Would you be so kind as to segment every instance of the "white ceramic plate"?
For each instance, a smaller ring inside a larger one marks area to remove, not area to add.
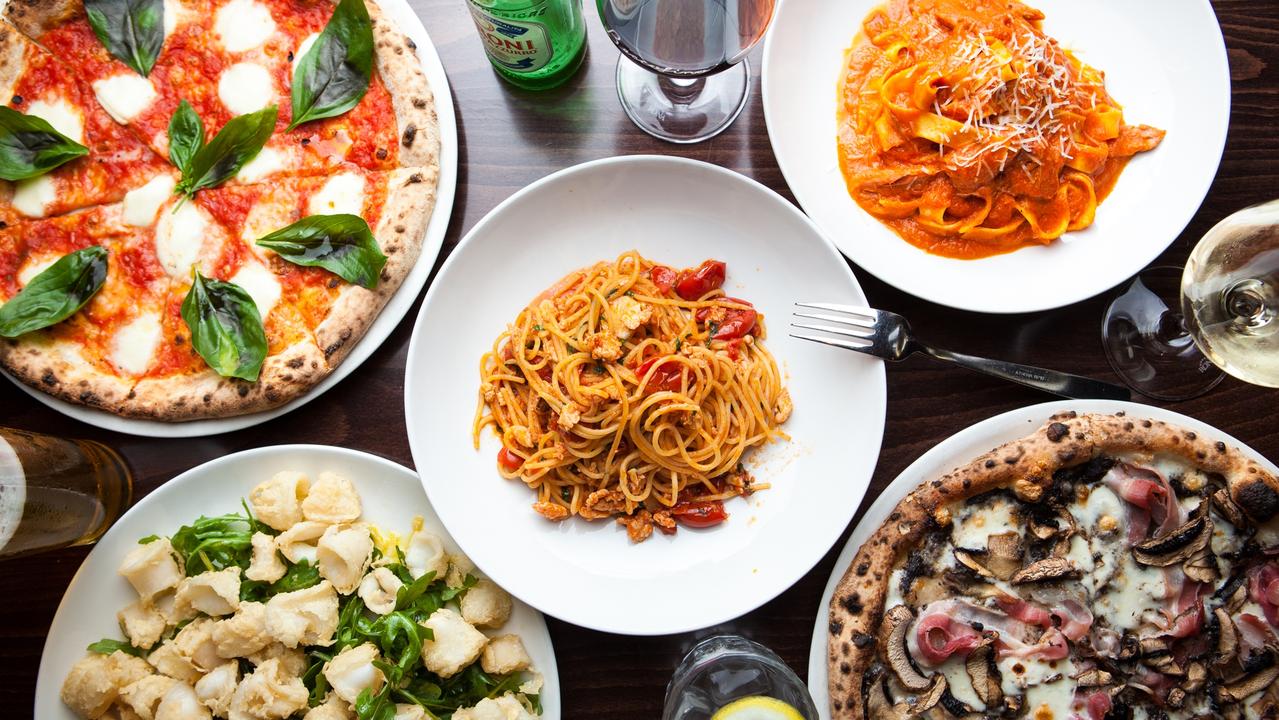
[[[260,448],[224,456],[182,473],[137,502],[99,541],[71,581],[55,615],[44,646],[36,688],[34,717],[44,720],[72,720],[76,717],[59,699],[59,689],[71,666],[85,654],[85,646],[103,637],[121,638],[115,612],[136,599],[136,593],[117,572],[120,562],[140,538],[153,534],[169,535],[200,516],[239,511],[239,503],[255,485],[281,470],[298,470],[316,478],[321,471],[334,471],[354,481],[363,503],[363,518],[387,530],[408,531],[415,516],[421,516],[427,529],[439,535],[451,553],[459,550],[422,493],[417,475],[405,467],[372,455],[339,447],[308,445],[286,445]],[[541,614],[517,601],[510,620],[502,631],[519,634],[545,683],[541,696],[546,720],[559,720],[561,710],[557,669],[550,637]]]
[[[838,165],[836,141],[837,88],[845,53],[866,14],[882,0],[782,0],[765,44],[762,86],[765,114],[771,143],[788,184],[807,213],[850,259],[887,283],[919,297],[956,308],[993,313],[1029,312],[1064,306],[1103,292],[1148,265],[1180,234],[1199,207],[1215,175],[1226,138],[1230,104],[1230,77],[1222,35],[1208,0],[1029,0],[1046,14],[1044,29],[1087,62],[1105,72],[1107,89],[1124,106],[1126,122],[1150,124],[1168,131],[1160,147],[1133,160],[1110,195],[1099,207],[1094,225],[1051,244],[980,260],[955,260],[931,255],[907,243],[859,207],[849,195]]]
[[[27,385],[7,373],[2,373],[29,395],[57,411],[88,424],[112,431],[150,437],[201,437],[235,431],[263,423],[292,411],[313,400],[340,382],[374,353],[406,315],[427,281],[437,259],[451,216],[457,180],[458,141],[452,95],[446,74],[431,39],[418,16],[406,0],[381,0],[380,8],[416,44],[419,58],[434,96],[440,137],[440,163],[436,201],[417,262],[365,334],[338,367],[313,389],[285,405],[262,412],[223,418],[171,423],[127,418],[100,410],[62,401]]]
[[[881,361],[787,337],[791,303],[805,298],[864,304],[861,291],[843,259],[798,209],[758,183],[717,166],[668,157],[633,156],[586,163],[551,175],[518,192],[479,222],[450,256],[429,291],[415,327],[407,365],[406,412],[411,449],[419,468],[431,468],[423,482],[435,508],[459,544],[484,573],[531,605],[568,622],[609,632],[640,635],[674,633],[705,627],[746,613],[788,588],[817,562],[845,529],[864,492],[876,462],[885,416],[885,374]],[[570,271],[632,250],[672,266],[694,266],[709,257],[727,262],[729,293],[751,300],[768,318],[768,346],[779,362],[796,409],[784,428],[794,440],[761,448],[748,463],[757,478],[773,488],[727,504],[729,522],[705,531],[682,529],[673,538],[658,534],[635,546],[615,522],[549,522],[530,509],[536,495],[522,483],[503,480],[496,470],[497,436],[486,432],[481,450],[473,449],[471,435],[479,382],[478,361],[502,330],[533,297]]]
[[[1003,413],[975,424],[953,435],[921,456],[892,481],[869,509],[852,534],[839,556],[821,599],[814,625],[809,655],[808,688],[822,719],[829,718],[827,655],[829,605],[835,589],[860,547],[883,522],[899,501],[926,480],[937,478],[999,445],[1029,435],[1055,414],[1072,410],[1082,413],[1112,413],[1123,411],[1130,416],[1164,421],[1192,430],[1205,437],[1219,440],[1238,448],[1273,473],[1279,473],[1279,468],[1261,455],[1220,430],[1188,416],[1153,406],[1128,402],[1101,400],[1063,400],[1040,404]]]

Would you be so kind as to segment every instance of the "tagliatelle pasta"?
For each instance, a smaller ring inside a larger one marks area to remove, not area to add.
[[[1165,132],[1148,126],[1125,124],[1121,107],[1105,90],[1103,72],[1088,65],[1042,32],[1043,13],[1014,0],[894,0],[868,14],[850,51],[841,81],[838,115],[840,165],[851,194],[858,204],[909,242],[929,252],[954,258],[980,258],[1052,241],[1067,232],[1091,226],[1097,206],[1111,190],[1129,158],[1158,146]]]

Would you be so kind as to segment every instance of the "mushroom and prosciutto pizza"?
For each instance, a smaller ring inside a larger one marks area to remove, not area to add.
[[[372,0],[10,0],[0,21],[0,366],[26,383],[59,398],[127,416],[175,421],[243,414],[280,405],[310,389],[341,363],[415,264],[434,204],[439,144],[433,98],[413,46]]]
[[[1279,480],[1234,448],[1165,423],[1122,415],[1068,415],[1055,416],[1034,434],[996,449],[945,476],[927,482],[902,500],[856,555],[837,588],[830,608],[829,679],[832,718],[952,718],[1012,717],[1102,720],[1106,718],[1275,718],[1279,710]]]

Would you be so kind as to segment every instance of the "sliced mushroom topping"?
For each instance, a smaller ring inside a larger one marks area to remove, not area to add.
[[[1146,657],[1167,654],[1170,649],[1170,644],[1168,640],[1162,636],[1140,637],[1139,644],[1141,654]]]
[[[1279,665],[1272,666],[1249,675],[1235,682],[1219,686],[1218,693],[1222,700],[1238,702],[1257,692],[1267,689],[1274,683],[1279,680]]]
[[[1050,580],[1081,577],[1081,571],[1072,561],[1061,557],[1049,557],[1035,562],[1016,572],[1011,576],[1010,581],[1013,585],[1017,585]]]
[[[975,573],[981,577],[993,579],[997,576],[990,570],[978,560],[974,552],[964,549],[956,549],[953,554],[959,564]]]
[[[1048,518],[1044,517],[1030,517],[1029,528],[1032,535],[1039,540],[1047,540],[1058,537],[1068,537],[1076,532],[1076,525],[1072,514],[1063,509],[1058,512],[1055,517]]]
[[[1002,687],[1000,673],[994,661],[993,641],[987,638],[975,647],[965,660],[965,667],[974,690],[978,697],[988,709],[998,706],[1003,699]]]
[[[1229,615],[1224,609],[1218,607],[1213,611],[1218,627],[1218,636],[1216,649],[1217,655],[1214,664],[1221,668],[1234,660],[1239,649],[1237,629]]]
[[[1183,562],[1208,544],[1211,538],[1213,526],[1210,519],[1201,516],[1190,520],[1165,536],[1154,538],[1133,546],[1132,551],[1136,561],[1148,566],[1163,567]]]
[[[1112,674],[1104,670],[1097,668],[1091,668],[1071,677],[1076,680],[1079,687],[1089,688],[1110,685],[1114,679]]]
[[[1228,595],[1222,605],[1229,613],[1235,613],[1239,612],[1248,600],[1248,594],[1246,578],[1241,574],[1237,580],[1228,581],[1227,586],[1233,583],[1234,587]]]
[[[867,678],[871,681],[864,685],[865,691],[866,717],[878,719],[883,718],[903,718],[908,717],[908,713],[898,715],[892,700],[888,693],[885,674],[881,665],[871,668],[870,673],[879,677]]]
[[[886,613],[881,632],[880,640],[886,652],[890,667],[901,683],[909,690],[918,691],[927,690],[930,686],[930,681],[916,669],[909,655],[906,643],[906,634],[914,618],[914,613],[904,605],[896,605]]]
[[[1227,520],[1230,524],[1239,529],[1247,528],[1247,521],[1241,509],[1233,500],[1225,488],[1216,490],[1211,496],[1212,504],[1221,516]]]
[[[982,714],[975,714],[974,709],[954,696],[947,686],[942,694],[939,707],[945,710],[948,715],[944,717],[951,717],[966,718],[970,716],[977,718],[981,718]]]
[[[1125,632],[1121,637],[1118,659],[1123,660],[1129,660],[1134,658],[1141,652],[1139,640],[1135,635]]]
[[[1169,692],[1166,698],[1166,702],[1169,707],[1175,709],[1181,708],[1185,701],[1186,693],[1182,688],[1173,687]]]
[[[947,682],[945,676],[939,673],[934,675],[931,684],[927,686],[927,690],[922,695],[916,699],[915,703],[911,706],[911,710],[915,713],[924,713],[936,706],[941,701],[942,697],[947,691]]]
[[[1200,691],[1206,683],[1207,675],[1207,670],[1205,666],[1202,662],[1194,661],[1188,665],[1186,673],[1186,681],[1181,685],[1182,689],[1188,693],[1195,693]]]
[[[1185,675],[1185,670],[1170,653],[1163,653],[1163,654],[1149,655],[1143,659],[1143,663],[1152,669],[1157,671],[1166,675],[1179,677]]]
[[[988,536],[987,541],[987,555],[985,559],[985,565],[995,576],[1002,580],[1008,580],[1021,566],[1025,550],[1023,540],[1018,532],[1007,532]]]
[[[1192,580],[1205,583],[1214,583],[1220,576],[1219,568],[1209,542],[1188,558],[1182,565],[1184,573]]]

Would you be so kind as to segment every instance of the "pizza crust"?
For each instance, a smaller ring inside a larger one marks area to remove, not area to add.
[[[1237,449],[1199,436],[1194,432],[1155,420],[1118,415],[1078,414],[1071,412],[1054,416],[1032,435],[1001,446],[938,479],[926,482],[900,501],[885,521],[861,547],[833,593],[829,614],[828,673],[831,715],[834,720],[864,717],[862,679],[877,655],[878,635],[890,582],[898,557],[918,546],[927,531],[938,527],[933,510],[995,489],[1010,489],[1021,499],[1033,502],[1051,485],[1054,470],[1075,466],[1099,456],[1123,453],[1174,455],[1206,471],[1224,476],[1233,499],[1257,523],[1279,515],[1279,480]]]
[[[374,0],[365,0],[372,22],[376,68],[390,95],[397,120],[399,144],[399,163],[401,167],[437,167],[439,162],[440,140],[433,93],[423,71],[413,41],[395,27]]]
[[[113,412],[125,401],[132,386],[132,381],[100,372],[79,353],[78,346],[71,342],[51,338],[42,330],[24,336],[21,340],[0,338],[0,366],[26,384],[61,400]]]
[[[16,27],[29,38],[36,39],[58,25],[76,17],[84,12],[83,0],[9,0],[4,12],[6,18]]]
[[[374,236],[387,260],[374,291],[351,284],[343,288],[326,317],[315,329],[316,341],[329,365],[335,366],[342,361],[376,318],[388,300],[397,290],[417,262],[434,204],[437,171],[432,167],[395,170],[389,174],[386,199]]]
[[[210,369],[197,374],[144,379],[135,386],[116,411],[125,416],[170,422],[215,417],[226,417],[269,410],[302,395],[328,375],[332,368],[325,363],[318,347],[311,340],[303,340],[267,357],[257,383],[221,377]]]

